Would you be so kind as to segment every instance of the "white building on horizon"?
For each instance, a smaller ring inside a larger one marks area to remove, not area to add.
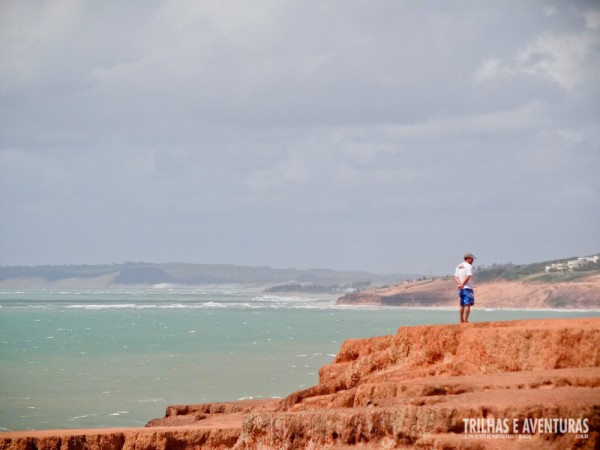
[[[556,272],[562,272],[569,271],[571,272],[578,268],[587,265],[585,264],[596,263],[600,260],[600,255],[597,255],[589,257],[578,257],[577,259],[571,260],[564,262],[558,263],[554,263],[545,267],[545,273]]]

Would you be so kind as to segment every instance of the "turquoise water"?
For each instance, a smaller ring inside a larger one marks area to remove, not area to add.
[[[317,384],[319,367],[331,362],[343,341],[348,338],[393,334],[399,326],[422,324],[456,323],[458,315],[455,309],[364,308],[336,307],[332,296],[278,296],[262,294],[258,289],[235,287],[231,288],[192,289],[38,290],[0,292],[0,430],[142,426],[151,419],[163,416],[167,405],[258,398],[283,397],[296,390]],[[599,316],[600,312],[538,311],[487,311],[474,309],[471,321],[505,320],[536,318]]]

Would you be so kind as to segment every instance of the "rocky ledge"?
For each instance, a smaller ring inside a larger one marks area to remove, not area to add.
[[[476,323],[472,324],[404,327],[394,335],[345,341],[333,363],[320,369],[318,385],[292,394],[285,399],[173,406],[168,408],[165,417],[151,421],[144,429],[130,429],[14,432],[0,434],[0,449],[321,449],[377,449],[408,448],[437,449],[500,449],[597,448],[600,441],[600,318]]]

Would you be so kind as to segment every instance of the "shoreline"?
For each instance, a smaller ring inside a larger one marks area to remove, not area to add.
[[[341,309],[351,310],[355,309],[359,310],[363,309],[382,310],[410,310],[433,311],[458,311],[458,299],[456,306],[397,306],[393,305],[353,304],[348,304],[334,305],[334,310]],[[472,308],[472,312],[481,311],[491,312],[498,311],[506,311],[517,312],[521,311],[532,312],[563,312],[572,313],[583,312],[600,313],[600,308],[545,308],[525,307],[521,308],[515,307],[488,307],[475,304]]]

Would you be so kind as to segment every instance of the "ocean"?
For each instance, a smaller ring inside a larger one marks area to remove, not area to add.
[[[6,290],[0,292],[0,430],[28,430],[66,428],[142,427],[151,419],[163,416],[167,405],[279,397],[317,384],[319,367],[331,363],[344,339],[392,334],[401,326],[427,324],[457,323],[457,308],[337,307],[333,295],[269,295],[254,286],[215,286],[199,288],[64,289]],[[470,321],[600,316],[600,311],[479,310],[475,306]]]

